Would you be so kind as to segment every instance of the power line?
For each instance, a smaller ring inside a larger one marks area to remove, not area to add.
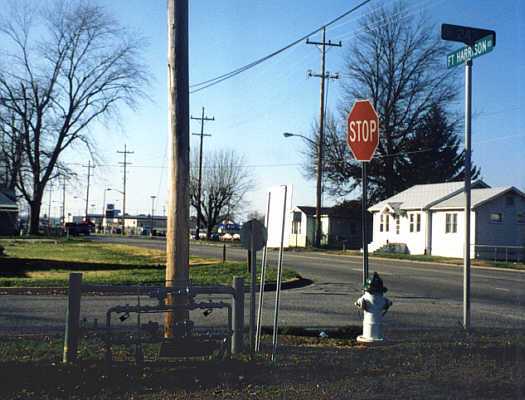
[[[190,91],[191,94],[198,92],[223,81],[231,78],[245,71],[250,69],[267,60],[276,56],[301,42],[311,36],[342,19],[360,8],[372,0],[365,0],[356,6],[317,29],[306,35],[305,35],[280,49],[268,55],[248,64],[227,73],[205,81],[195,84],[190,85],[190,88],[196,88]]]

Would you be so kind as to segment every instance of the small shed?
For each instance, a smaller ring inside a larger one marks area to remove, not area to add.
[[[4,188],[0,188],[0,235],[3,236],[13,235],[17,233],[17,229],[18,207],[15,196],[13,191]]]
[[[331,248],[359,249],[362,243],[361,238],[361,202],[357,200],[343,201],[342,203],[332,207],[321,207],[321,246]],[[289,247],[304,247],[313,245],[315,236],[316,207],[306,206],[297,206],[291,211],[292,227],[289,242]]]

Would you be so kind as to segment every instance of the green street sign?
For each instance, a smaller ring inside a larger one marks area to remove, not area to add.
[[[463,64],[467,61],[485,54],[493,50],[494,44],[493,35],[491,34],[482,38],[475,42],[473,46],[467,46],[451,53],[447,55],[447,68],[452,68],[458,65]]]

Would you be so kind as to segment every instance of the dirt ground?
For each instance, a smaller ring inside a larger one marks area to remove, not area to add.
[[[474,331],[467,333],[461,330],[386,331],[387,342],[380,346],[365,347],[357,344],[354,340],[358,327],[336,332],[328,332],[329,338],[314,336],[279,335],[277,361],[270,361],[272,335],[263,336],[262,352],[253,359],[243,356],[221,361],[205,359],[158,359],[156,349],[145,349],[145,368],[137,368],[133,362],[132,349],[115,350],[115,360],[110,377],[105,375],[102,342],[92,343],[86,338],[80,343],[78,363],[64,366],[61,362],[62,337],[33,337],[38,344],[31,345],[31,338],[3,337],[1,341],[0,383],[3,398],[80,399],[299,399],[525,399],[525,333],[515,331]],[[17,340],[26,345],[17,349],[12,347]],[[21,357],[13,358],[13,351]],[[49,341],[49,350],[43,345]],[[35,350],[39,347],[38,360]]]

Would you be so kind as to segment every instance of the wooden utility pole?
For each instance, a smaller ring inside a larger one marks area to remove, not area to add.
[[[168,74],[169,96],[169,179],[167,234],[166,248],[167,252],[166,275],[166,286],[187,285],[189,280],[189,132],[189,77],[188,54],[188,0],[168,0]],[[165,322],[165,337],[175,337],[175,323],[188,319],[188,310],[166,311]],[[184,304],[185,300],[182,296],[174,296],[167,294],[166,305]]]
[[[86,223],[89,219],[88,209],[89,203],[89,195],[90,181],[91,169],[94,168],[95,168],[95,166],[91,166],[90,160],[88,160],[88,166],[83,166],[88,168],[87,183],[86,198],[85,213],[85,217]]]
[[[204,121],[215,121],[214,117],[208,118],[210,117],[205,117],[205,110],[202,106],[202,114],[200,118],[195,118],[191,116],[191,119],[201,120],[201,130],[200,134],[192,134],[200,136],[200,149],[199,166],[198,189],[197,202],[198,206],[197,211],[197,223],[195,237],[196,240],[199,240],[201,215],[201,205],[200,207],[201,199],[202,177],[202,171],[203,149],[203,136],[212,136],[208,134],[204,134]]]
[[[62,209],[62,226],[65,226],[66,220],[66,213],[65,209],[66,205],[66,177],[67,176],[63,175],[63,190]]]
[[[310,77],[321,77],[320,98],[320,107],[319,130],[317,148],[317,165],[316,188],[316,209],[315,232],[315,247],[320,248],[321,232],[321,212],[322,190],[323,156],[324,128],[324,120],[325,80],[327,78],[338,79],[340,75],[336,74],[332,75],[325,72],[325,66],[326,46],[335,46],[340,47],[342,46],[341,42],[337,43],[325,42],[325,37],[326,27],[323,27],[321,42],[312,42],[307,39],[306,44],[321,45],[322,57],[321,74],[312,74],[310,70],[307,75]]]
[[[124,151],[117,151],[117,153],[123,154],[124,160],[125,161],[118,163],[122,165],[123,165],[124,169],[123,180],[123,197],[122,224],[122,235],[125,235],[125,228],[126,206],[126,193],[127,171],[127,165],[130,164],[127,160],[127,154],[132,154],[135,152],[131,151],[127,151],[126,144],[124,147]]]

